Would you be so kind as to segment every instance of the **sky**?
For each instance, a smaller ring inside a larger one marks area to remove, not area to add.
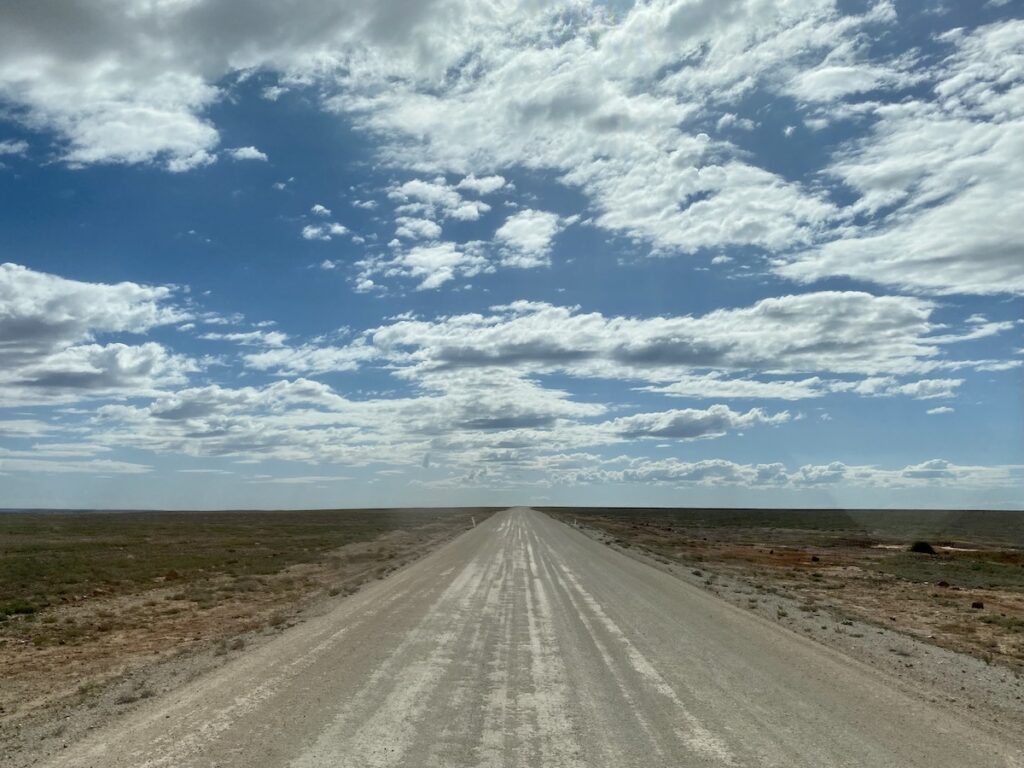
[[[141,508],[278,508],[480,504],[1024,508],[1024,4],[1018,0],[660,0],[629,2],[477,0],[281,0],[43,0],[0,8],[0,507]]]

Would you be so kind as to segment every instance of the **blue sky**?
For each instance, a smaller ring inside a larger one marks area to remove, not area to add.
[[[1024,254],[1024,8],[1017,2],[986,3],[668,0],[638,4],[475,2],[295,2],[256,9],[242,2],[25,3],[0,15],[0,507],[285,507],[495,503],[861,506],[1024,506],[1024,415],[1022,409]]]

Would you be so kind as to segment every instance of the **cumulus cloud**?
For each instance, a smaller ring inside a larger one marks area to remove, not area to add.
[[[874,106],[875,121],[870,133],[837,158],[828,172],[861,195],[852,210],[869,218],[867,223],[843,230],[840,237],[776,262],[779,274],[805,282],[838,275],[941,294],[991,294],[1024,292],[1024,263],[1020,242],[1020,221],[1024,219],[1024,194],[1019,183],[1024,167],[1024,21],[1018,20],[989,25],[970,32],[955,30],[943,38],[955,51],[934,74],[930,97]]]
[[[205,114],[230,86],[230,73],[264,70],[279,76],[267,95],[276,96],[285,88],[318,84],[325,108],[343,112],[381,142],[380,157],[394,167],[422,175],[388,191],[403,216],[476,221],[490,206],[462,194],[488,195],[508,186],[500,171],[511,167],[548,173],[587,196],[595,225],[651,245],[659,253],[748,245],[778,253],[778,272],[799,281],[840,275],[941,293],[993,293],[1023,290],[1015,223],[1020,219],[1021,21],[1009,20],[941,36],[952,55],[930,68],[913,57],[872,57],[867,43],[898,21],[894,4],[881,0],[860,14],[842,12],[832,0],[697,2],[678,0],[639,4],[615,16],[598,5],[494,5],[437,0],[402,9],[361,0],[328,9],[305,1],[244,14],[200,0],[187,3],[75,4],[56,15],[20,7],[7,13],[0,42],[0,96],[25,124],[62,137],[61,156],[70,163],[159,162],[178,172],[214,161],[219,135]],[[822,120],[814,104],[836,104],[835,114],[871,117],[869,135],[853,140],[827,171],[861,198],[846,209],[834,203],[820,184],[785,178],[730,141],[712,139],[700,127],[716,114],[718,129],[753,127],[736,111],[740,102],[756,90],[793,95],[809,105],[804,121]],[[923,79],[932,93],[905,99],[899,89]],[[892,90],[872,103],[849,104],[848,97]],[[244,146],[227,152],[262,160],[259,149]]]
[[[457,189],[464,190],[469,190],[480,195],[486,195],[491,194],[505,187],[506,185],[506,179],[502,176],[496,174],[479,178],[471,174],[461,180],[456,186]]]
[[[349,230],[340,223],[331,223],[308,225],[304,226],[301,232],[302,238],[308,240],[330,241],[335,236],[345,235]]]
[[[224,95],[220,85],[230,74],[263,68],[300,79],[344,69],[364,78],[399,75],[433,78],[455,62],[480,34],[470,32],[494,23],[483,10],[452,8],[430,0],[396,14],[392,6],[361,0],[329,8],[304,0],[287,6],[271,5],[256,11],[250,6],[204,2],[124,2],[63,4],[60,13],[44,12],[36,4],[17,4],[5,9],[0,35],[0,99],[17,107],[15,115],[31,127],[52,131],[62,139],[61,156],[72,164],[159,162],[178,172],[212,161],[219,137],[216,127],[203,115]],[[428,57],[414,53],[425,37],[435,39]]]
[[[1022,216],[1019,188],[1022,22],[1016,19],[944,34],[939,41],[953,53],[933,67],[909,55],[872,57],[867,42],[898,21],[894,4],[881,0],[861,14],[842,13],[832,0],[697,2],[678,0],[639,4],[615,16],[591,4],[482,6],[453,0],[420,3],[414,11],[362,0],[327,9],[308,1],[246,13],[246,25],[233,23],[240,14],[202,0],[188,3],[76,4],[49,15],[24,7],[6,12],[0,39],[0,96],[28,127],[44,129],[62,138],[61,156],[70,163],[159,162],[178,172],[214,161],[220,136],[205,114],[230,86],[230,73],[264,70],[279,75],[268,96],[288,87],[318,84],[325,108],[344,112],[381,142],[381,159],[410,173],[446,175],[413,179],[389,190],[404,216],[477,220],[490,206],[461,194],[490,195],[508,185],[499,171],[511,167],[550,173],[587,196],[595,225],[650,244],[660,253],[749,245],[779,253],[778,272],[799,281],[840,275],[941,293],[993,293],[1022,291],[1016,223]],[[823,119],[813,104],[839,104],[835,115],[869,116],[871,130],[836,156],[827,171],[860,199],[844,210],[818,184],[784,178],[729,141],[711,139],[700,127],[714,114],[719,128],[750,128],[736,106],[756,89],[793,95],[810,105],[805,122]],[[872,103],[847,104],[848,96],[892,90]],[[903,99],[900,88],[924,83],[932,92]],[[255,147],[228,149],[235,157],[265,158]]]
[[[239,147],[226,150],[233,159],[243,161],[247,160],[254,161],[261,161],[266,162],[269,158],[265,153],[253,146],[247,146],[243,147]]]
[[[432,220],[420,218],[406,217],[399,217],[396,221],[396,237],[412,240],[422,239],[431,240],[435,240],[440,237],[442,230],[441,226]]]
[[[438,217],[469,221],[475,221],[484,213],[490,210],[490,206],[482,201],[465,199],[454,186],[447,183],[442,176],[430,181],[414,179],[389,189],[388,197],[399,203],[396,210],[400,213],[421,215],[433,218]]]
[[[780,373],[827,371],[846,374],[913,373],[939,367],[944,339],[932,338],[938,326],[930,320],[934,304],[914,297],[875,296],[858,292],[819,292],[761,300],[750,307],[715,310],[704,315],[648,318],[612,317],[547,304],[522,301],[494,309],[491,315],[467,314],[433,320],[401,320],[370,331],[367,336],[383,354],[403,355],[421,368],[516,367],[532,370],[563,370],[578,375],[667,380],[702,369]]]
[[[372,358],[372,353],[358,344],[347,347],[324,347],[313,344],[305,344],[297,346],[273,345],[273,348],[244,354],[243,359],[245,365],[255,370],[270,371],[285,375],[310,374],[356,370],[362,362]]]
[[[730,377],[718,372],[711,372],[700,375],[685,375],[666,385],[642,387],[642,390],[671,396],[696,399],[717,398],[798,400],[822,397],[830,392],[830,382],[819,377],[812,377],[801,379],[773,379],[765,380],[742,377]]]
[[[722,131],[731,128],[737,128],[748,131],[754,130],[757,124],[749,118],[742,118],[734,113],[724,113],[715,124],[718,131]]]
[[[100,337],[115,334],[143,334],[157,326],[179,323],[189,318],[189,314],[173,304],[173,289],[126,282],[115,284],[89,283],[67,279],[8,263],[0,265],[0,391],[6,405],[37,402],[68,401],[87,396],[122,395],[150,392],[161,386],[183,383],[197,365],[186,357],[172,353],[155,341],[132,345],[120,342],[97,343]]]
[[[759,488],[847,487],[852,488],[918,488],[931,485],[978,489],[991,488],[1012,488],[1020,480],[1024,466],[1017,465],[974,466],[954,464],[946,460],[936,459],[900,468],[887,468],[874,465],[849,465],[839,461],[816,465],[809,464],[791,469],[782,463],[744,464],[724,459],[708,459],[690,462],[674,459],[623,458],[582,467],[554,467],[554,473],[564,483],[619,483],[676,486],[725,486]]]
[[[355,263],[359,271],[355,279],[357,287],[369,281],[368,289],[374,286],[373,277],[379,275],[389,278],[397,277],[418,280],[417,290],[433,290],[457,278],[472,277],[480,273],[493,271],[494,267],[484,254],[482,242],[472,242],[460,244],[450,242],[436,242],[425,245],[415,245],[407,249],[396,243],[396,251],[390,256],[371,257]]]
[[[310,210],[314,215],[325,218],[330,217],[332,213],[330,209],[321,204],[314,204]]]
[[[495,233],[495,239],[503,248],[503,265],[524,268],[542,266],[549,263],[549,256],[554,238],[564,225],[558,214],[530,209],[524,209],[510,216]]]
[[[612,430],[628,438],[666,438],[688,440],[722,436],[728,432],[760,425],[776,425],[789,421],[790,414],[784,411],[771,416],[760,409],[752,409],[745,413],[735,411],[724,405],[714,405],[706,409],[680,409],[657,413],[642,413],[613,420],[609,425]]]
[[[436,378],[424,384],[426,391],[417,396],[353,400],[338,394],[325,384],[304,379],[286,380],[260,387],[229,388],[215,385],[163,393],[147,405],[107,405],[99,409],[101,443],[162,452],[177,452],[200,456],[230,456],[253,460],[271,458],[319,463],[418,465],[427,450],[456,462],[472,463],[491,451],[515,451],[536,442],[538,434],[548,434],[564,420],[570,422],[604,414],[603,405],[574,402],[566,393],[513,376],[468,376]]]
[[[952,463],[945,460],[936,459],[924,462],[920,464],[906,467],[902,472],[902,475],[907,478],[930,479],[952,479],[956,477],[956,469]]]
[[[26,154],[29,148],[29,144],[23,140],[5,140],[0,142],[0,156],[7,155],[22,155]]]
[[[930,322],[931,304],[925,300],[836,293],[787,297],[697,317],[621,318],[527,302],[495,309],[492,315],[456,315],[425,322],[405,315],[362,335],[348,345],[291,344],[286,334],[268,329],[208,331],[202,338],[242,345],[242,360],[250,369],[290,377],[254,386],[186,385],[193,364],[152,341],[133,345],[98,338],[103,334],[144,332],[187,319],[170,288],[80,283],[6,264],[0,271],[0,334],[4,368],[18,378],[0,381],[7,402],[48,402],[97,396],[120,399],[92,409],[87,444],[45,443],[31,456],[4,448],[5,472],[144,472],[148,465],[105,463],[94,454],[116,447],[193,456],[355,465],[421,466],[425,454],[450,479],[485,470],[489,482],[528,478],[533,482],[602,482],[802,488],[820,486],[910,487],[927,482],[1004,488],[1019,470],[1012,467],[965,467],[935,460],[891,470],[833,462],[789,468],[779,463],[746,465],[719,458],[689,462],[623,457],[608,459],[583,452],[592,448],[656,440],[704,440],[755,428],[782,427],[793,419],[789,411],[737,410],[723,404],[659,411],[619,409],[610,419],[607,403],[589,402],[540,380],[549,371],[575,376],[674,376],[691,366],[815,369],[830,365],[854,370],[914,367],[938,355],[951,334]],[[406,392],[353,398],[301,375],[358,369],[371,364],[384,366],[407,385]],[[920,379],[912,383],[892,374],[866,377],[862,394],[895,393],[924,397],[955,390],[958,380]],[[5,419],[0,430],[9,440],[49,438],[49,426],[29,419]],[[776,380],[774,386],[812,391],[833,387],[834,379],[811,376]],[[754,378],[715,371],[688,375],[727,386],[749,387]],[[874,333],[854,335],[843,324],[867,322]],[[887,337],[881,354],[864,338]],[[893,358],[885,350],[903,349]]]
[[[885,397],[897,395],[903,395],[918,399],[950,398],[955,396],[957,389],[963,384],[963,379],[923,379],[901,383],[893,377],[870,377],[856,382],[834,382],[830,384],[831,391],[844,392],[853,392],[860,395]]]
[[[205,340],[233,342],[245,346],[282,347],[288,339],[288,335],[278,331],[255,330],[253,331],[224,333],[220,332],[207,332],[198,337]]]

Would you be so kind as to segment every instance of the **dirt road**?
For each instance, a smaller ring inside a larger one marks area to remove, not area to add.
[[[388,766],[609,766],[767,766],[946,767],[1024,766],[1024,743],[900,692],[889,678],[612,550],[535,511],[517,508],[497,515],[421,561],[343,601],[335,611],[289,630],[270,643],[70,747],[48,765],[104,768],[158,766],[334,768]]]

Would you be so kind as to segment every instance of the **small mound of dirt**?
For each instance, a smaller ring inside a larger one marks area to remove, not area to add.
[[[917,541],[912,544],[909,549],[909,552],[933,555],[936,554],[935,550],[928,542],[922,541]]]

